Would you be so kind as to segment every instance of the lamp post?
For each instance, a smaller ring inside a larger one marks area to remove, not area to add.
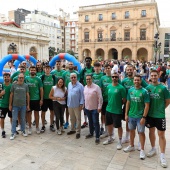
[[[156,63],[157,57],[158,45],[159,33],[156,33],[154,37],[155,41],[154,47],[155,55],[155,65]]]
[[[161,41],[158,45],[159,58],[158,62],[160,62],[160,58],[161,50]]]
[[[16,44],[12,43],[8,46],[10,46],[10,49],[12,49],[12,52],[13,54],[16,48]]]

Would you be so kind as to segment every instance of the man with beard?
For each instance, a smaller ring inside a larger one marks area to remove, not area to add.
[[[59,78],[63,78],[63,73],[64,75],[65,70],[62,69],[61,64],[61,60],[57,60],[56,63],[56,69],[51,71],[51,73],[49,74],[55,75],[57,79]]]
[[[65,83],[65,85],[68,89],[68,85],[71,81],[70,76],[71,73],[75,73],[77,76],[77,78],[78,82],[80,78],[79,77],[79,73],[78,72],[74,70],[74,66],[72,62],[70,62],[68,63],[69,69],[70,70],[65,71],[62,76],[63,76]],[[67,129],[69,125],[69,114],[67,106],[66,108],[66,123],[64,125],[64,129]]]
[[[131,65],[127,65],[126,67],[126,71],[127,77],[122,80],[121,84],[125,87],[126,91],[127,95],[128,94],[128,90],[132,87],[134,87],[134,67]],[[122,143],[128,143],[129,141],[129,132],[128,123],[126,123],[126,136],[122,139]],[[141,86],[145,88],[146,87],[149,85],[142,79],[141,82]],[[123,111],[123,115],[122,119],[125,120],[125,110],[126,106],[124,103]],[[140,150],[140,144],[139,142],[138,150]]]
[[[32,112],[34,109],[34,114],[36,126],[36,131],[38,135],[40,133],[39,124],[39,111],[42,109],[40,109],[43,103],[43,87],[42,82],[40,78],[36,76],[36,68],[35,66],[31,66],[29,70],[30,70],[30,76],[28,76],[25,78],[25,82],[28,84],[30,97],[30,109],[27,114],[28,114],[28,120],[27,118],[29,125],[28,133],[30,136],[32,132],[31,127],[31,118]]]
[[[166,168],[167,166],[167,162],[165,157],[166,141],[165,135],[166,127],[166,121],[165,110],[168,106],[170,103],[170,96],[169,92],[166,87],[162,84],[158,82],[158,74],[159,74],[157,70],[152,70],[150,74],[151,76],[151,82],[152,82],[147,88],[146,86],[146,90],[148,90],[150,97],[150,106],[147,118],[146,119],[146,125],[148,129],[149,127],[149,136],[152,149],[151,149],[147,155],[147,157],[151,157],[155,155],[156,153],[155,141],[156,141],[155,131],[157,128],[158,138],[159,136],[160,155],[160,162],[162,167]]]
[[[85,60],[85,67],[81,70],[80,75],[80,84],[81,82],[84,86],[87,85],[86,80],[86,75],[93,75],[94,71],[95,72],[93,67],[91,65],[92,61],[92,58],[90,57],[86,57]],[[87,116],[84,112],[84,117],[85,121],[81,127],[82,128],[83,128],[87,127],[88,123],[87,122]]]
[[[36,73],[37,77],[39,77],[43,75],[44,75],[43,67],[40,61],[39,60],[36,64]]]
[[[4,128],[4,120],[6,116],[7,112],[8,114],[9,119],[10,117],[10,122],[12,122],[12,114],[10,110],[9,109],[9,103],[10,91],[11,87],[10,78],[10,74],[8,73],[4,73],[3,75],[4,83],[2,84],[2,88],[3,87],[1,92],[0,93],[1,102],[0,103],[0,115],[1,121],[0,121],[2,133],[2,138],[5,138],[6,136]]]

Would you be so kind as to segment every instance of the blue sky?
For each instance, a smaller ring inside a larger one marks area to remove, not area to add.
[[[51,14],[55,14],[57,13],[59,8],[61,8],[68,12],[77,10],[79,6],[90,5],[95,4],[116,2],[121,0],[96,0],[98,1],[90,0],[84,0],[86,1],[78,0],[0,0],[0,13],[7,14],[9,10],[14,10],[18,8],[24,8],[29,10],[33,10],[36,9],[45,11]],[[157,4],[158,4],[159,14],[162,26],[170,26],[170,19],[169,4],[169,0],[156,0]]]

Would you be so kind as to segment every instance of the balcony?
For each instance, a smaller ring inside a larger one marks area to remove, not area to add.
[[[85,22],[89,22],[89,19],[85,19]]]
[[[111,20],[115,20],[116,18],[116,16],[111,16]]]
[[[131,17],[129,15],[125,15],[125,19],[129,19]]]

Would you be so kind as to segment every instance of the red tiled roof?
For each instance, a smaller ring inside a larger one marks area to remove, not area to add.
[[[10,22],[4,22],[0,23],[0,24],[5,25],[11,25],[12,24],[19,28],[21,27],[13,21]]]

